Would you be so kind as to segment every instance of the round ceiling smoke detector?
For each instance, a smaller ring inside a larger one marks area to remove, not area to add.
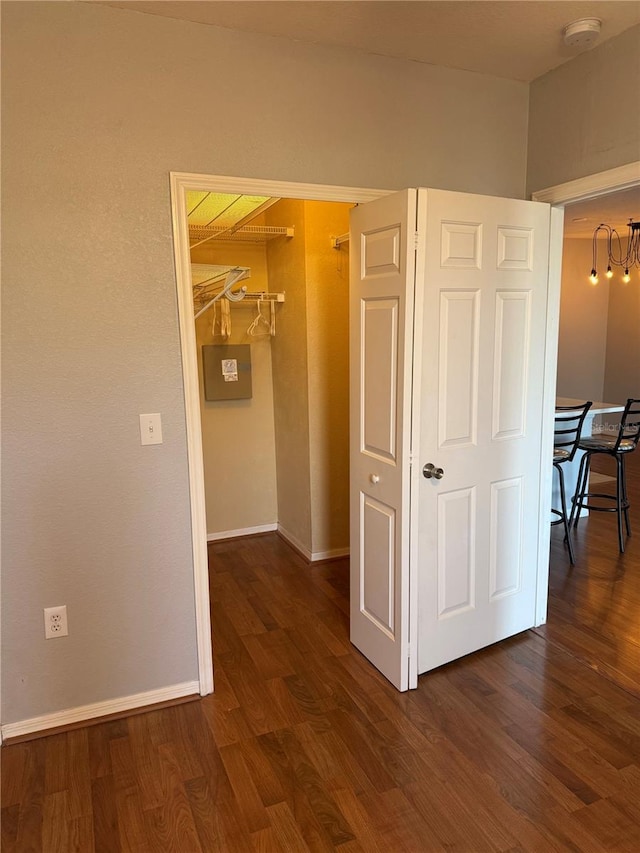
[[[594,18],[584,18],[575,21],[567,25],[564,30],[564,41],[566,45],[572,48],[584,49],[593,46],[599,37],[601,27],[601,23],[600,19]]]

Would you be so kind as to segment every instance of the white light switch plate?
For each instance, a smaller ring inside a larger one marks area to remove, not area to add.
[[[142,445],[163,444],[161,417],[160,413],[153,413],[151,414],[140,414],[140,432]]]

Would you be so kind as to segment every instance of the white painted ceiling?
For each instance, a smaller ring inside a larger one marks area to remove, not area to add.
[[[124,2],[104,2],[104,5],[227,28],[288,38],[318,44],[344,47],[363,52],[478,72],[521,81],[529,82],[574,57],[577,52],[564,46],[563,29],[569,23],[583,17],[597,17],[603,22],[598,45],[640,22],[640,2],[636,0],[198,0],[128,0]]]
[[[601,223],[605,223],[617,229],[621,236],[627,236],[627,224],[630,218],[636,221],[640,221],[640,186],[626,190],[566,206],[565,211],[565,223],[564,232],[566,237],[592,237],[594,229]]]

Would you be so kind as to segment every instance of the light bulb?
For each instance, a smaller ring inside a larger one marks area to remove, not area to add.
[[[628,269],[625,269],[625,273],[624,273],[622,281],[626,284],[630,282],[630,278],[629,271]]]
[[[606,275],[607,278],[610,279],[613,277],[613,273],[611,269],[611,268],[610,264],[607,268]]]
[[[597,285],[599,280],[598,277],[596,269],[594,267],[591,272],[589,279],[592,285]]]

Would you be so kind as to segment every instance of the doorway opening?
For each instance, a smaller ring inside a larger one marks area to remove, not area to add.
[[[624,240],[628,218],[640,214],[640,163],[636,163],[543,191],[538,199],[564,206],[564,236],[557,365],[557,396],[621,406],[629,396],[640,396],[639,376],[640,281],[636,270],[627,284],[618,269],[609,280],[606,275],[606,243],[598,246],[598,285],[589,282],[593,261],[593,232],[603,222],[616,227]],[[581,522],[574,543],[577,564],[571,568],[560,528],[552,534],[548,622],[536,630],[546,641],[562,647],[627,690],[638,691],[637,591],[634,587],[638,556],[634,549],[627,548],[623,557],[619,556],[614,527],[609,516],[595,512],[587,524]],[[613,493],[616,487],[610,460],[596,462],[590,476],[590,491]],[[632,496],[631,526],[638,507],[637,494],[640,456],[629,460],[629,489]],[[594,417],[592,429],[594,433],[615,430],[620,414],[610,413]]]
[[[349,553],[348,448],[348,211],[353,205],[385,195],[385,191],[282,183],[210,176],[172,174],[172,199],[188,442],[200,691],[203,696],[213,690],[207,542],[274,529],[310,562]],[[225,272],[240,268],[247,274],[229,289],[231,298],[213,299],[227,284]],[[222,370],[230,365],[237,368],[222,376]]]
[[[607,239],[603,230],[597,236],[598,281],[595,285],[590,282],[590,271],[593,266],[593,231],[603,222],[616,228],[621,238],[619,245],[614,239],[614,251],[626,250],[627,223],[630,217],[640,218],[640,185],[592,199],[569,204],[565,210],[563,262],[558,359],[558,396],[610,402],[625,402],[630,388],[637,386],[640,370],[640,272],[631,268],[631,281],[624,283],[623,270],[617,268],[606,274]]]

